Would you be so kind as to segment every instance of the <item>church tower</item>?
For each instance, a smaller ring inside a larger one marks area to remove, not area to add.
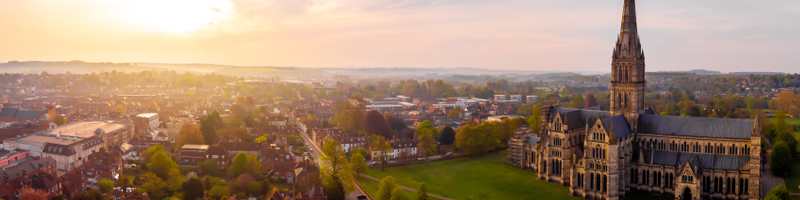
[[[623,115],[627,120],[631,129],[635,131],[637,127],[638,116],[644,113],[645,71],[645,57],[639,39],[637,28],[635,6],[634,0],[625,0],[624,5],[620,32],[613,52],[612,59],[611,100],[610,112],[612,116]]]

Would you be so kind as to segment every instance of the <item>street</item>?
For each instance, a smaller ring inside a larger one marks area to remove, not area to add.
[[[302,132],[301,136],[304,140],[304,142],[307,147],[311,147],[309,154],[315,162],[315,163],[319,164],[318,159],[322,156],[321,149],[321,148],[314,143],[312,141],[308,136],[307,134],[303,133]],[[356,190],[351,192],[347,194],[345,199],[348,200],[357,200],[357,196],[362,194],[362,192],[357,189]]]

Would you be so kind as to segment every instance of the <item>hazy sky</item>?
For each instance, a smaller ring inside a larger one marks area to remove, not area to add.
[[[623,0],[491,0],[487,1],[467,0],[452,1],[374,0],[357,1],[347,0],[193,0],[179,1],[157,0],[79,0],[61,1],[37,0],[0,0],[0,62],[37,60],[52,61],[81,60],[95,62],[135,62],[206,63],[259,66],[339,67],[465,67],[530,70],[609,71],[614,40],[619,31]],[[637,5],[639,29],[646,57],[647,71],[703,69],[724,71],[769,71],[800,72],[800,0],[755,1],[751,0],[708,0],[690,1],[638,0]]]

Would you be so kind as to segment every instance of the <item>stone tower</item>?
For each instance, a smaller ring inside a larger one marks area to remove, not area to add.
[[[623,115],[627,120],[632,131],[637,131],[637,126],[638,116],[644,113],[645,71],[645,57],[640,42],[637,29],[635,6],[634,0],[624,0],[624,6],[620,32],[616,42],[612,57],[611,101],[610,111],[612,116]]]

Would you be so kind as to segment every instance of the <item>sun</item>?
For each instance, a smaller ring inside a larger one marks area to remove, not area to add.
[[[129,8],[132,10],[131,20],[146,29],[176,33],[181,33],[196,30],[204,27],[217,25],[221,22],[229,20],[233,9],[232,3],[225,0],[132,0]]]

